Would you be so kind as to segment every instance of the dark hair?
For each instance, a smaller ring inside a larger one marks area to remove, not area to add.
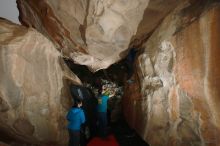
[[[77,98],[74,98],[74,103],[73,107],[77,107],[79,106],[77,105],[82,103],[82,101],[79,97],[75,97]]]

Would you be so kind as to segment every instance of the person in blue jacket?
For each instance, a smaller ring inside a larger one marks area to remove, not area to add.
[[[98,112],[98,124],[99,132],[100,136],[104,138],[105,137],[107,136],[107,109],[108,99],[114,96],[115,94],[114,90],[112,90],[106,87],[106,85],[103,85],[102,88],[102,92],[101,96],[98,97],[97,114]]]
[[[85,123],[85,116],[83,111],[80,107],[82,106],[82,100],[81,100],[77,98],[75,98],[74,101],[74,105],[69,111],[66,117],[68,121],[69,140],[69,146],[80,146],[80,133],[81,125]]]

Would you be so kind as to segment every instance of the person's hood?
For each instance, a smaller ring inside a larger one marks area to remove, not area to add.
[[[72,108],[71,112],[75,114],[79,113],[81,110],[80,108]]]

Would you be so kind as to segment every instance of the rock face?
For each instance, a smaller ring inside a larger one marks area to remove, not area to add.
[[[132,48],[132,46],[137,47],[146,41],[152,33],[161,22],[166,15],[171,11],[180,3],[187,0],[168,0],[164,1],[158,0],[150,0],[147,7],[144,12],[143,18],[139,25],[135,36],[132,37],[130,45]]]
[[[125,111],[126,117],[130,125],[135,128],[140,135],[152,146],[219,146],[220,144],[220,104],[220,77],[219,79],[220,71],[219,67],[220,60],[218,56],[220,53],[220,3],[210,3],[207,1],[191,1],[191,3],[185,3],[179,6],[167,17],[143,46],[146,50],[137,58],[137,63],[138,75],[140,80],[140,84],[134,84],[129,86],[141,87],[141,91],[136,90],[130,91],[124,99]]]
[[[144,11],[148,4],[149,0],[116,0],[67,0],[63,1],[57,0],[31,0],[33,1],[25,0],[17,0],[20,11],[20,19],[23,24],[36,28],[56,43],[65,55],[73,59],[76,63],[89,66],[91,70],[95,71],[99,69],[106,68],[126,55],[124,52],[128,47],[132,36],[136,34],[137,28],[142,18]]]
[[[28,26],[32,26],[52,40],[64,55],[71,58],[78,64],[86,65],[93,71],[105,68],[125,57],[130,41],[132,46],[136,45],[147,38],[149,35],[166,15],[182,0],[165,0],[167,1],[155,0],[150,1],[148,0],[96,0],[67,0],[63,1],[55,0],[31,0],[33,1],[25,0],[17,0],[20,13],[20,19],[23,24]]]
[[[12,137],[24,141],[34,143],[51,143],[58,144],[66,142],[67,136],[65,119],[65,115],[67,111],[63,103],[68,103],[69,99],[63,93],[64,84],[63,80],[68,79],[80,84],[80,80],[74,75],[69,73],[61,63],[60,54],[49,40],[32,28],[28,29],[25,27],[13,24],[8,21],[0,19],[0,95],[0,130],[5,132]]]

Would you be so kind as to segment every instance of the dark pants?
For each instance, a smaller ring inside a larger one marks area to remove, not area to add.
[[[97,125],[96,124],[97,120],[94,118],[96,120],[93,120],[89,123],[90,135],[91,138],[95,137],[97,134]]]
[[[81,127],[80,134],[80,146],[86,146],[88,141],[87,136],[86,138],[85,130],[87,126],[87,124],[83,124]]]
[[[80,146],[80,131],[78,130],[70,130],[69,128],[68,132],[69,130],[69,145],[67,146]]]
[[[129,61],[126,62],[127,70],[127,79],[130,79],[132,77],[133,73],[133,62]]]
[[[98,123],[99,133],[101,137],[106,137],[107,135],[107,112],[98,112]]]

